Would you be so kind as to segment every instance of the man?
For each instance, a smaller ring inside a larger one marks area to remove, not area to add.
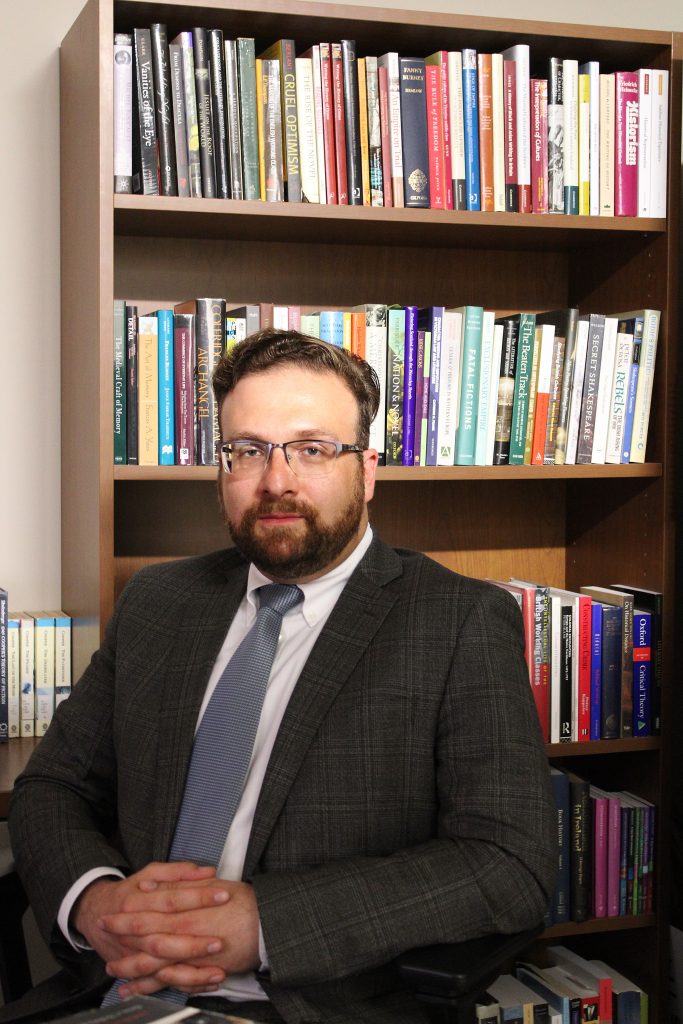
[[[293,333],[262,332],[225,355],[214,376],[222,442],[218,496],[236,549],[147,569],[133,578],[118,603],[104,642],[16,785],[10,825],[17,862],[42,929],[63,959],[104,964],[120,995],[180,989],[196,1004],[259,1019],[338,1024],[423,1022],[424,1011],[397,989],[389,961],[406,948],[528,927],[542,918],[554,881],[552,796],[524,659],[521,619],[514,601],[499,588],[458,576],[415,552],[391,550],[373,535],[367,520],[378,457],[368,446],[369,427],[378,405],[377,381],[368,365],[331,346]],[[205,724],[213,716],[212,703],[257,618],[261,587],[273,583],[300,588],[281,621],[279,640],[234,816],[208,868],[192,844],[224,811],[218,761],[240,741],[241,722],[222,724],[199,777],[221,792],[189,810]]]

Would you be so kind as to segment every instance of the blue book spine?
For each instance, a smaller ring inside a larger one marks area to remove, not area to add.
[[[174,465],[174,457],[174,315],[172,310],[157,310],[158,332],[158,374],[159,378],[158,391],[158,457],[159,465]]]
[[[437,433],[441,355],[442,328],[444,307],[431,307],[420,312],[420,327],[422,327],[424,318],[424,329],[431,332],[431,351],[427,434],[426,465],[436,466],[437,460]]]
[[[343,337],[344,333],[343,316],[343,311],[321,311],[320,314],[319,336],[321,340],[328,342],[336,347],[343,348]]]
[[[461,371],[460,400],[455,452],[455,465],[474,465],[476,438],[477,414],[483,320],[483,306],[466,306],[463,311],[463,332],[461,358]]]
[[[633,429],[634,413],[644,326],[644,317],[635,317],[629,324],[634,341],[633,354],[627,390],[626,407],[624,418],[624,429],[622,443],[621,463],[626,464],[630,463],[631,444]]]
[[[402,464],[411,467],[414,463],[414,448],[416,403],[418,328],[418,311],[416,306],[406,306],[405,312],[404,382]]]
[[[465,174],[467,198],[467,209],[479,211],[481,207],[480,194],[479,125],[477,71],[477,55],[475,49],[463,49],[462,54],[464,137],[465,149]]]
[[[602,674],[601,697],[601,739],[618,739],[620,735],[621,707],[621,678],[623,611],[619,606],[602,604]]]
[[[591,664],[590,687],[590,740],[597,740],[601,739],[601,686],[602,664],[602,606],[597,602],[593,602],[591,609]]]
[[[634,611],[633,679],[633,736],[645,737],[651,735],[651,698],[652,676],[652,636],[651,613],[646,611]]]

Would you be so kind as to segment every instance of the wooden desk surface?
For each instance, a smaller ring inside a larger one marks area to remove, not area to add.
[[[35,738],[21,738],[10,740],[0,745],[0,818],[7,818],[9,802],[15,779],[22,771],[39,740]]]

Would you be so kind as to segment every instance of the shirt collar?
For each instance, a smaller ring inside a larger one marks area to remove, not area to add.
[[[358,544],[344,561],[323,576],[306,583],[298,584],[304,595],[304,599],[299,608],[309,626],[315,625],[322,615],[328,615],[349,579],[367,551],[373,539],[373,531],[368,523],[365,533]],[[255,591],[262,586],[271,584],[272,580],[265,576],[252,562],[249,567],[246,598],[249,605],[256,610]]]

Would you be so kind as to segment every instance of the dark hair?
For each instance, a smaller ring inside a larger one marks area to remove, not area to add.
[[[220,409],[225,398],[236,386],[240,379],[250,374],[262,373],[281,364],[290,364],[317,372],[330,372],[336,374],[347,386],[357,401],[359,412],[358,443],[365,447],[369,444],[370,425],[378,410],[380,395],[378,378],[373,368],[361,358],[331,344],[295,331],[285,331],[267,328],[249,336],[224,354],[214,370],[212,381],[216,401]]]

